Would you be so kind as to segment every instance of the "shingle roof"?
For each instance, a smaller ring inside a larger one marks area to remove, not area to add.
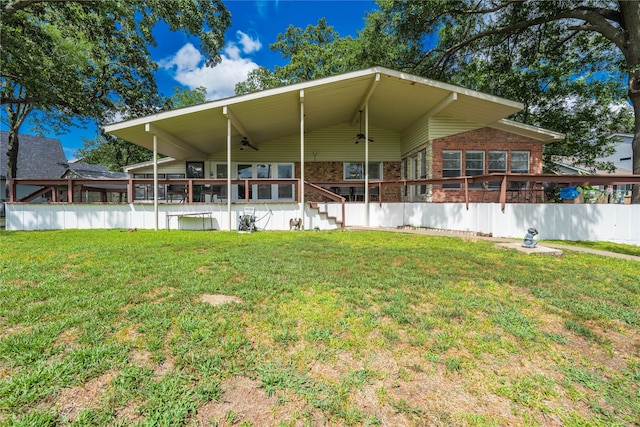
[[[48,179],[56,179],[61,177],[68,167],[68,163],[59,139],[38,136],[25,134],[19,134],[19,146],[17,178]],[[0,176],[6,178],[8,167],[8,160],[7,156],[9,131],[0,131]]]
[[[65,175],[72,174],[80,178],[124,178],[128,177],[127,173],[110,171],[106,166],[93,164],[89,164],[81,162],[69,162],[68,167],[69,168]]]

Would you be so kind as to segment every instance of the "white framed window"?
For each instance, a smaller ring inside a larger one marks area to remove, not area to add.
[[[510,169],[511,173],[517,173],[528,174],[530,169],[530,153],[527,151],[511,151],[511,162]]]
[[[458,177],[462,175],[462,151],[458,150],[443,150],[442,157],[442,177],[445,178],[454,177]],[[460,184],[443,184],[442,189],[460,189]]]
[[[254,181],[249,185],[248,191],[243,183],[232,184],[232,201],[242,201],[246,199],[248,193],[248,201],[293,201],[295,198],[295,184],[261,184]],[[294,167],[293,163],[232,163],[232,178],[237,179],[267,179],[294,178]],[[211,175],[217,179],[223,179],[227,178],[227,163],[215,163],[211,165]],[[226,201],[226,185],[216,185],[215,188],[216,201]]]
[[[419,178],[422,179],[426,179],[428,174],[427,156],[427,152],[426,149],[424,149],[420,151],[419,155],[420,171]],[[419,191],[420,194],[425,194],[427,191],[427,186],[425,185],[421,185]]]
[[[488,173],[506,173],[507,169],[507,152],[500,150],[493,150],[488,152]],[[489,189],[498,189],[502,186],[500,181],[491,181],[487,184]]]
[[[402,179],[409,179],[409,162],[408,158],[404,158],[402,161],[401,166],[401,175]],[[403,196],[407,196],[408,194],[408,188],[407,186],[403,186],[401,191]]]
[[[259,200],[272,200],[272,184],[257,184],[257,196]],[[272,177],[272,165],[268,164],[256,164],[256,177],[258,178],[267,179]]]
[[[478,150],[470,150],[465,152],[465,175],[469,176],[484,175],[484,160],[485,152]],[[483,183],[470,183],[468,188],[473,189],[482,189]]]
[[[294,200],[294,184],[277,184],[277,198],[280,200]],[[293,164],[277,164],[277,177],[281,179],[294,178],[294,168]]]
[[[344,162],[344,180],[365,180],[365,171],[364,162]],[[382,162],[369,162],[369,180],[382,180]]]

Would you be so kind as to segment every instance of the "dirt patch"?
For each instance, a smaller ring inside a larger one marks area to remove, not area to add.
[[[172,287],[166,286],[153,289],[147,292],[144,296],[147,300],[152,301],[155,303],[159,303],[173,296],[176,289]]]
[[[153,367],[152,354],[150,351],[143,349],[137,349],[131,352],[131,360],[138,366],[151,368]]]
[[[90,380],[82,386],[63,389],[59,392],[52,405],[47,405],[47,407],[53,406],[58,408],[59,415],[73,421],[83,409],[100,408],[101,404],[101,397],[111,382],[114,376],[113,372],[108,372],[98,377]]]
[[[202,294],[200,298],[201,301],[215,306],[231,303],[243,303],[242,299],[234,296],[230,296],[217,294]]]
[[[142,403],[137,399],[128,402],[125,406],[121,408],[116,411],[116,416],[118,420],[126,425],[133,425],[143,421],[143,417],[138,410]]]
[[[158,380],[170,371],[174,369],[175,365],[174,364],[173,358],[167,357],[166,356],[165,360],[154,369],[154,380]]]
[[[262,426],[275,425],[292,420],[286,419],[299,411],[303,407],[302,402],[297,402],[291,398],[279,399],[275,395],[269,396],[260,386],[259,382],[242,376],[229,379],[223,386],[223,393],[219,402],[209,402],[198,409],[196,419],[199,425],[208,425],[222,426],[239,425],[243,423],[251,423],[250,425]]]

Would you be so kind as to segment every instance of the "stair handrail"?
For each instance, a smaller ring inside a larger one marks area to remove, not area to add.
[[[339,201],[341,204],[342,217],[341,220],[341,228],[345,228],[345,203],[346,199],[343,197],[326,189],[309,182],[305,181],[305,188],[308,187],[313,190],[330,199],[335,201]]]

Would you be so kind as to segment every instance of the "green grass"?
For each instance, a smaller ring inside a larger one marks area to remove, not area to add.
[[[553,243],[588,248],[611,252],[635,256],[640,256],[640,246],[627,244],[621,244],[609,242],[591,241],[582,241],[560,240],[562,241],[554,240],[544,240],[543,242]]]
[[[380,232],[266,232],[243,234],[222,232],[71,230],[38,232],[0,232],[0,425],[142,425],[349,425],[545,425],[550,418],[568,425],[634,425],[640,421],[640,263],[568,251],[561,257],[532,256],[493,247],[494,242]],[[236,296],[243,302],[213,306],[201,300],[203,293]],[[252,413],[247,398],[259,409]]]

